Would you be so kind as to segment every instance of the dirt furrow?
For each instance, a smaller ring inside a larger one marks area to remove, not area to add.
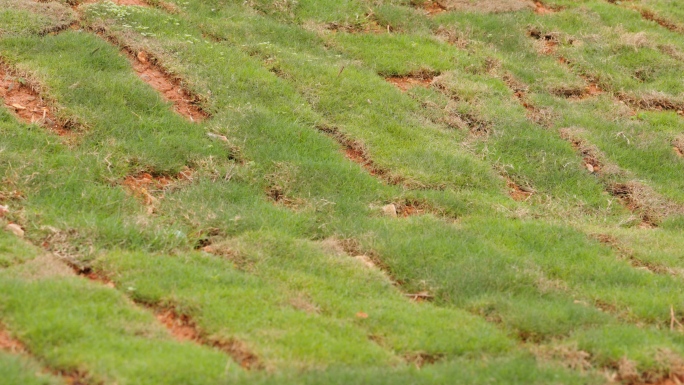
[[[54,108],[54,104],[45,99],[39,91],[39,87],[35,86],[33,82],[26,77],[22,77],[8,65],[0,60],[0,97],[3,99],[5,107],[17,117],[21,121],[28,124],[36,124],[44,127],[52,131],[61,136],[65,136],[73,134],[73,122],[65,121],[57,117]]]
[[[173,307],[156,305],[131,301],[132,304],[143,307],[154,313],[155,317],[161,325],[163,325],[176,340],[182,342],[192,342],[201,345],[215,348],[227,354],[244,369],[251,370],[262,369],[263,365],[258,357],[250,351],[245,343],[236,339],[223,340],[207,337],[198,327],[189,315],[178,313]],[[110,288],[116,289],[116,284],[100,271],[96,271],[89,267],[83,267],[72,265],[72,267],[77,274],[92,281]]]
[[[369,174],[382,180],[391,185],[398,185],[404,182],[404,178],[393,174],[388,170],[377,165],[370,157],[364,145],[357,141],[351,139],[334,127],[324,125],[320,125],[316,127],[320,132],[324,133],[337,141],[343,148],[346,158],[358,164],[366,170]]]
[[[31,357],[31,354],[24,344],[10,335],[9,332],[0,326],[0,351],[5,351],[11,354],[20,355]],[[61,371],[48,368],[44,368],[44,372],[61,378],[63,382],[69,385],[86,385],[94,383],[87,378],[89,377],[85,372],[71,371]]]
[[[178,77],[173,75],[163,68],[160,61],[152,55],[143,50],[137,50],[126,44],[103,29],[95,31],[91,29],[95,34],[111,44],[119,47],[123,55],[127,57],[137,76],[143,81],[152,87],[161,95],[163,99],[173,104],[175,111],[187,119],[192,122],[201,122],[211,117],[210,114],[201,107],[201,98],[194,94],[183,85],[183,81]]]

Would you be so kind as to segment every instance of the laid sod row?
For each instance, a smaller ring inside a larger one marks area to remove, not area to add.
[[[497,176],[500,158],[520,171],[516,176],[563,205],[568,196],[576,196],[576,223],[587,232],[634,234],[636,230],[616,228],[630,214],[602,194],[603,184],[581,168],[581,159],[557,133],[527,121],[525,112],[498,76],[469,70],[470,63],[486,65],[486,56],[472,58],[447,46],[445,59],[440,61],[441,44],[422,37],[333,37],[331,42],[295,25],[254,14],[245,6],[198,3],[177,4],[184,12],[174,16],[157,10],[96,5],[83,7],[95,26],[99,17],[113,18],[108,31],[130,46],[150,52],[202,94],[215,117],[197,126],[186,122],[136,76],[118,49],[84,30],[45,37],[5,35],[0,39],[0,55],[11,65],[33,75],[63,110],[88,124],[71,148],[60,143],[63,139],[3,115],[4,152],[3,172],[14,179],[1,192],[21,191],[22,199],[10,201],[10,219],[23,225],[30,239],[81,264],[88,264],[114,282],[118,291],[137,301],[189,315],[208,339],[243,341],[275,374],[262,376],[265,382],[306,381],[313,383],[362,379],[446,382],[454,374],[474,383],[501,381],[527,383],[588,381],[553,366],[565,358],[551,353],[551,362],[531,359],[516,339],[554,351],[587,351],[595,367],[616,368],[622,360],[633,361],[645,378],[666,376],[683,347],[677,331],[668,331],[671,308],[680,319],[681,282],[678,277],[635,269],[616,252],[572,228],[551,223],[562,211],[543,220],[512,214],[517,209],[541,210],[546,201],[517,204],[505,196],[504,181]],[[30,347],[40,342],[31,329],[53,330],[52,322],[29,319],[16,304],[39,290],[55,290],[74,303],[82,287],[96,285],[77,278],[28,280],[19,273],[22,261],[33,257],[30,251],[20,249],[3,254],[5,284],[14,293],[0,309],[0,319]],[[383,182],[344,157],[338,144],[316,127],[332,126],[366,145],[374,161],[410,181],[404,187],[425,189],[410,192]],[[493,134],[469,148],[470,134],[451,129],[421,109],[421,96],[444,104],[456,102],[462,117],[466,112],[491,121]],[[171,187],[154,192],[156,200],[148,205],[119,185],[127,177],[144,171],[171,178],[185,167],[193,169],[192,181],[175,181]],[[83,364],[88,373],[120,383],[135,382],[136,366],[111,374],[112,367],[79,356],[80,348],[50,354],[52,341],[41,350],[30,349],[40,359]],[[437,66],[444,89],[414,90],[406,96],[378,76],[401,73]],[[445,213],[400,219],[381,216],[381,205],[415,198]],[[413,66],[373,61],[361,55],[378,43],[397,56],[415,43],[426,47]],[[425,142],[450,166],[473,165],[468,172],[451,174],[449,168],[423,167]],[[541,147],[535,162],[513,147],[535,139]],[[497,158],[475,155],[491,142],[505,148]],[[127,301],[130,312],[144,314],[148,327],[157,328],[149,312]],[[675,244],[677,221],[657,232]],[[91,324],[101,316],[80,311],[75,323]],[[435,303],[411,303],[408,295],[425,292]],[[210,7],[232,13],[229,21],[206,15]],[[351,257],[363,253],[379,263],[372,269]],[[665,250],[660,258],[664,266],[676,267],[678,259]],[[153,365],[164,356],[140,354],[140,365]],[[448,75],[469,75],[466,91]],[[419,372],[407,367],[435,360],[440,362]],[[122,299],[113,289],[100,286],[97,293]],[[73,340],[73,345],[94,345],[86,334]],[[468,111],[478,98],[488,101],[481,110]],[[205,369],[209,382],[226,372]],[[244,381],[257,381],[262,374],[238,374]],[[501,114],[513,116],[518,127],[509,128]],[[2,246],[13,251],[20,245],[8,239]],[[205,135],[227,135],[230,145]],[[54,308],[46,298],[32,308]],[[568,192],[554,186],[569,177]],[[269,190],[286,197],[269,202]],[[353,244],[343,252],[328,245]],[[291,369],[312,369],[302,377]],[[129,335],[110,332],[112,341]],[[331,54],[322,47],[339,43]],[[129,343],[151,344],[146,337]],[[489,364],[477,362],[484,353]],[[117,93],[106,91],[114,83]]]

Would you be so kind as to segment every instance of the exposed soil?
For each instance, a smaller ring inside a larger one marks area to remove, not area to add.
[[[191,121],[196,122],[200,122],[208,118],[209,114],[204,111],[198,104],[199,98],[193,95],[181,86],[180,81],[176,78],[170,75],[160,67],[155,64],[156,60],[152,59],[146,52],[142,51],[135,53],[125,51],[130,60],[137,75],[161,94],[165,99],[173,104],[176,111]]]
[[[390,184],[395,185],[402,183],[405,180],[399,176],[392,175],[390,171],[376,165],[369,156],[364,146],[358,142],[348,138],[336,128],[328,126],[318,125],[317,129],[335,139],[339,144],[343,146],[345,156],[350,160],[360,165],[372,175]]]
[[[173,177],[166,175],[152,174],[147,172],[143,172],[133,175],[128,176],[123,180],[122,185],[133,195],[141,199],[147,205],[152,205],[158,201],[158,195],[169,189],[179,181],[183,181],[192,180],[192,169],[186,168],[177,175]]]
[[[6,351],[15,354],[25,353],[26,350],[23,344],[17,340],[11,337],[9,333],[1,328],[0,329],[0,350]]]
[[[163,309],[155,312],[155,316],[159,322],[163,324],[171,333],[176,340],[181,341],[187,341],[200,342],[200,335],[196,328],[196,326],[189,316],[176,313],[173,309]]]
[[[426,365],[431,365],[436,363],[441,360],[444,356],[437,354],[433,354],[422,352],[415,353],[410,353],[405,355],[404,358],[407,362],[414,365],[420,369]]]
[[[90,268],[80,269],[75,268],[77,274],[90,280],[98,283],[110,288],[115,288],[115,284],[109,279],[101,273],[95,271]]]
[[[541,2],[536,0],[535,4],[535,8],[534,12],[539,15],[545,15],[552,14],[556,12],[556,10],[545,5]]]
[[[655,92],[648,94],[638,96],[621,92],[617,94],[617,98],[627,104],[635,108],[654,111],[674,111],[678,113],[684,110],[684,100],[675,100],[666,94]]]
[[[526,187],[522,187],[514,182],[511,178],[505,177],[509,191],[509,195],[510,195],[512,199],[519,202],[526,201],[533,195],[533,191]]]
[[[684,33],[684,27],[672,21],[666,19],[660,16],[649,10],[643,8],[638,10],[644,19],[648,20],[653,21],[673,32]]]
[[[571,129],[562,129],[560,132],[561,137],[570,143],[575,150],[578,151],[583,158],[583,165],[587,170],[589,172],[593,174],[599,174],[604,170],[604,166],[601,160],[603,156],[600,152],[597,147],[590,144],[585,140],[574,135]]]
[[[422,87],[429,88],[434,78],[433,76],[419,77],[421,76],[393,76],[385,78],[385,80],[391,83],[404,92],[408,91],[410,89],[418,86]]]
[[[528,87],[524,85],[512,77],[512,76],[508,74],[503,76],[504,81],[513,92],[513,95],[527,111],[527,115],[528,119],[541,126],[547,127],[551,126],[551,122],[553,118],[552,113],[548,110],[539,109],[528,100]]]
[[[639,191],[644,187],[636,182],[630,182],[628,183],[617,183],[613,184],[608,187],[608,192],[612,195],[620,200],[623,205],[631,211],[636,213],[640,213],[642,221],[640,227],[645,228],[653,228],[657,227],[657,221],[648,211],[639,195]]]
[[[286,195],[282,188],[279,186],[273,185],[268,188],[266,193],[270,200],[275,203],[286,207],[295,210],[300,208],[306,203],[303,199],[290,197]]]
[[[226,341],[213,341],[212,345],[231,356],[235,362],[237,362],[243,369],[250,370],[256,370],[263,369],[264,367],[259,358],[252,352],[250,350],[244,342],[234,339]]]
[[[12,75],[12,70],[5,63],[0,62],[0,97],[2,97],[5,105],[9,111],[13,112],[18,119],[27,124],[37,124],[47,128],[60,135],[68,135],[72,133],[68,124],[59,121],[56,117],[51,105],[36,91],[36,87],[31,86],[27,80],[21,77]]]
[[[427,14],[431,16],[434,15],[446,12],[447,11],[446,7],[445,7],[438,2],[439,1],[428,0],[423,3],[422,8]]]

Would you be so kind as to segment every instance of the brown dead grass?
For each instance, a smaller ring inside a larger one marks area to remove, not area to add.
[[[656,227],[664,218],[670,215],[684,213],[684,209],[678,205],[663,198],[649,187],[637,181],[631,181],[624,183],[616,183],[612,184],[608,187],[608,191],[617,198],[630,210],[640,215],[642,220],[641,227],[648,228]]]
[[[74,133],[71,129],[70,122],[64,122],[57,118],[52,104],[43,98],[39,92],[40,88],[32,84],[33,82],[16,74],[9,66],[0,61],[0,96],[4,101],[6,108],[13,113],[21,121],[28,124],[36,124],[45,127],[59,135],[66,136]]]

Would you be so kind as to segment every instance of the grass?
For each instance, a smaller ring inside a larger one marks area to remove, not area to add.
[[[15,384],[54,380],[36,375],[36,368],[93,383],[450,383],[602,383],[605,373],[622,382],[655,381],[678,375],[682,354],[681,321],[682,163],[673,148],[684,129],[675,105],[683,96],[679,80],[681,35],[646,19],[628,6],[594,1],[548,3],[561,9],[544,16],[526,10],[500,14],[447,12],[428,17],[415,2],[320,1],[234,2],[189,0],[155,7],[120,6],[110,2],[25,3],[0,10],[0,59],[12,72],[6,81],[33,86],[62,120],[73,122],[68,136],[16,118],[10,105],[0,110],[0,203],[10,208],[0,224],[18,223],[26,232],[25,240],[0,232],[0,307],[2,327],[27,347],[27,355],[1,353],[0,371]],[[191,93],[211,116],[201,123],[184,118],[133,69],[132,56],[148,58]],[[154,315],[171,309],[197,337],[184,341]],[[402,91],[384,79],[391,75],[427,79],[429,84]],[[631,182],[643,187],[627,198],[610,192]],[[587,147],[601,163],[598,172],[587,171]],[[524,199],[511,199],[512,184],[527,192]],[[666,1],[643,5],[667,14]],[[591,82],[604,91],[598,95],[584,95]],[[80,26],[48,34],[71,23],[78,13]],[[386,213],[388,203],[398,208],[397,218]],[[639,228],[645,216],[655,228]]]

